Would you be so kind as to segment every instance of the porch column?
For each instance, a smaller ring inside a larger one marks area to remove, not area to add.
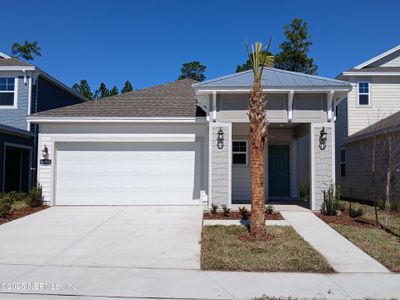
[[[210,166],[209,167],[209,207],[213,203],[220,205],[224,204],[230,207],[232,196],[231,194],[232,174],[232,123],[219,123],[210,123],[209,134],[210,132],[209,149],[210,154],[209,159]],[[217,145],[218,130],[222,129],[224,136],[223,147],[220,149]]]
[[[312,123],[310,131],[311,155],[311,164],[310,168],[311,172],[311,186],[310,191],[311,205],[311,209],[316,210],[320,210],[323,202],[323,192],[328,190],[331,184],[335,184],[335,178],[334,143],[335,139],[334,134],[334,123],[328,123],[316,124]],[[324,149],[320,147],[320,131],[324,128],[327,134],[326,148]]]

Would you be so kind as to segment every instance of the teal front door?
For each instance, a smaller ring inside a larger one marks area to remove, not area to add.
[[[289,146],[283,145],[268,145],[268,185],[269,197],[289,197]]]

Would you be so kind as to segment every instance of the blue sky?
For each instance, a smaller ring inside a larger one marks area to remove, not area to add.
[[[182,63],[197,60],[207,66],[206,75],[208,79],[233,73],[237,65],[246,60],[244,38],[251,42],[257,40],[266,41],[272,36],[272,50],[276,53],[283,38],[283,26],[297,16],[308,22],[313,44],[310,55],[318,66],[318,75],[334,77],[339,73],[395,46],[400,43],[399,21],[400,1],[396,0],[376,1],[372,0],[356,1],[289,1],[285,0],[275,1],[194,1],[190,0],[174,1],[122,1],[117,0],[109,1],[53,1],[47,0],[33,1],[2,1],[0,15],[3,28],[0,34],[0,51],[9,54],[12,43],[16,41],[37,40],[42,48],[42,57],[35,59],[35,64],[70,86],[81,79],[87,79],[94,91],[102,81],[109,87],[116,84],[119,89],[128,78],[136,89],[176,80],[179,74]]]

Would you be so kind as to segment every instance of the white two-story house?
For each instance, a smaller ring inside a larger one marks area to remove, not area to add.
[[[353,89],[349,92],[347,97],[336,106],[336,181],[341,187],[343,196],[359,200],[371,200],[372,191],[377,190],[376,200],[384,199],[386,180],[384,172],[385,154],[383,140],[379,140],[380,148],[376,160],[376,170],[373,180],[372,175],[372,136],[377,134],[375,128],[379,127],[381,131],[396,129],[400,124],[400,44],[392,49],[341,73],[338,78],[352,83]],[[400,188],[399,173],[392,178],[394,191],[393,198],[400,197]]]

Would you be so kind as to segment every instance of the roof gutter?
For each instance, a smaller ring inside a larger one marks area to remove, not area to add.
[[[350,83],[347,88],[345,87],[329,87],[320,88],[322,87],[316,88],[292,88],[288,87],[283,89],[281,88],[275,88],[277,89],[271,88],[261,90],[265,93],[288,93],[293,90],[296,93],[326,93],[331,91],[340,92],[348,92],[353,88]],[[207,89],[203,89],[199,88],[196,89],[196,94],[200,95],[203,94],[211,94],[215,92],[220,93],[250,93],[252,88],[220,88],[212,89],[208,87]]]
[[[337,77],[344,76],[400,76],[400,72],[343,72]]]
[[[207,121],[206,117],[148,117],[147,118],[143,117],[134,118],[132,117],[67,117],[45,116],[33,116],[26,117],[30,122],[35,123],[206,123]]]

